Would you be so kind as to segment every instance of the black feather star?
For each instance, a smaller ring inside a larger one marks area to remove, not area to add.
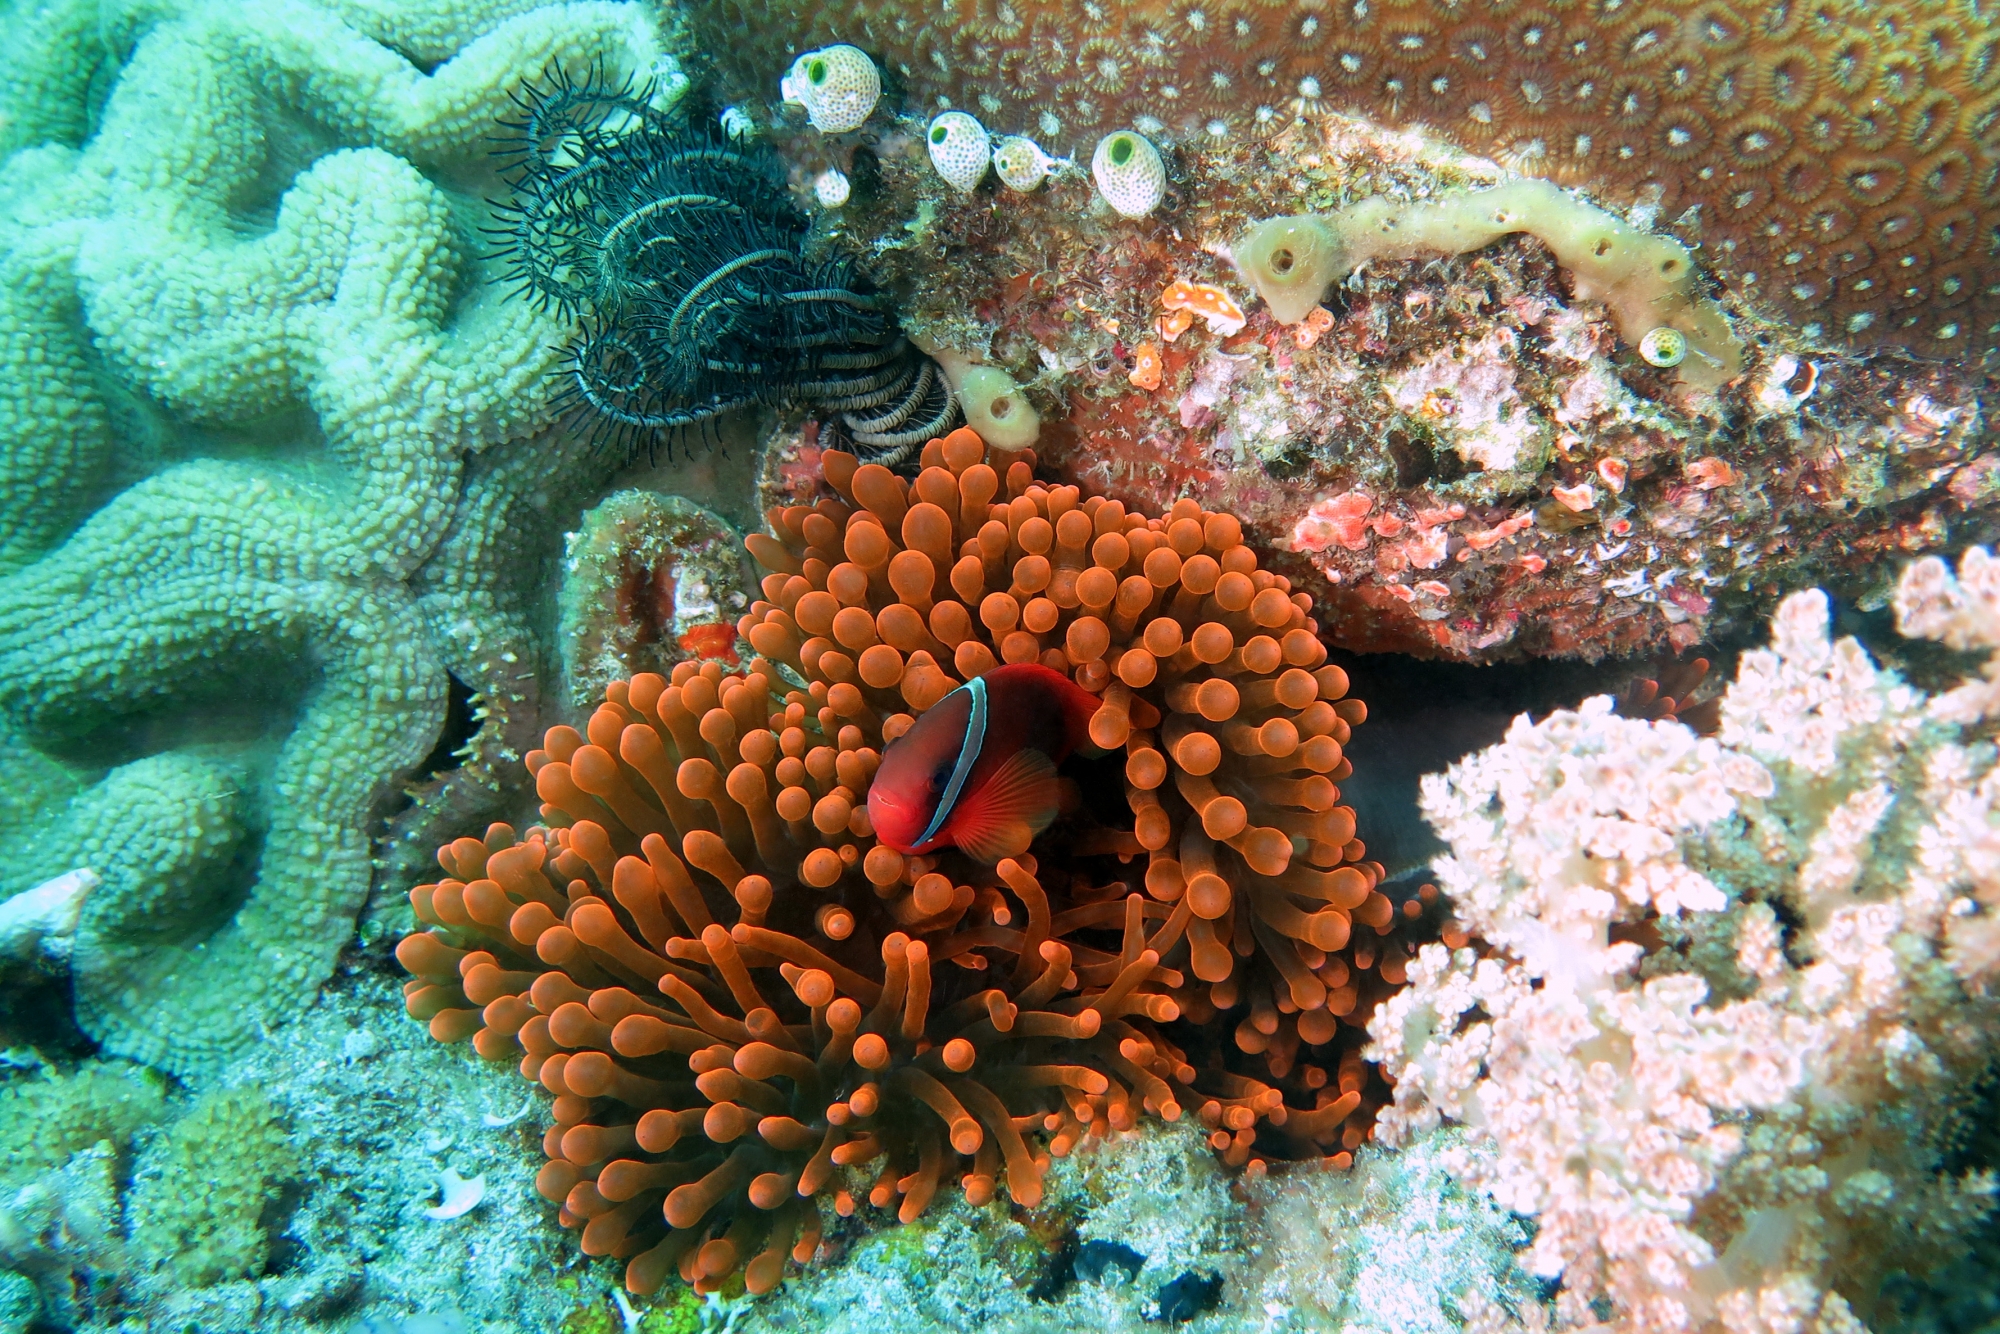
[[[501,154],[513,197],[498,206],[496,234],[513,262],[508,277],[527,297],[577,322],[580,331],[566,349],[560,401],[621,447],[656,446],[671,433],[749,405],[803,406],[832,415],[836,431],[867,461],[895,467],[958,423],[958,406],[937,365],[904,340],[893,311],[841,257],[813,262],[804,254],[807,223],[787,194],[776,154],[685,123],[653,107],[650,87],[591,78],[575,83],[558,69],[518,99],[521,116],[504,124]]]

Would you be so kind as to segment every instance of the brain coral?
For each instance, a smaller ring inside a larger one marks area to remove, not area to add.
[[[1340,739],[1360,712],[1324,659],[1304,608],[1254,560],[1228,516],[1184,510],[1156,520],[1033,481],[1026,460],[997,469],[973,432],[930,443],[914,486],[841,453],[824,456],[838,498],[777,510],[751,550],[771,573],[744,630],[763,656],[736,672],[711,662],[612,684],[583,733],[558,726],[529,757],[548,827],[495,826],[438,850],[446,878],[411,892],[423,930],[401,942],[409,1010],[443,1040],[466,1040],[557,1094],[540,1185],[591,1253],[627,1257],[630,1286],[651,1291],[672,1271],[712,1288],[742,1265],[757,1291],[813,1252],[821,1215],[800,1200],[826,1192],[849,1214],[857,1196],[913,1219],[951,1175],[977,1203],[1000,1189],[1032,1206],[1048,1158],[1149,1111],[1173,1120],[1189,1109],[1230,1164],[1351,1150],[1367,1133],[1369,1081],[1353,1040],[1333,1040],[1402,975],[1387,901],[1328,774],[1346,774]],[[956,853],[910,857],[874,842],[865,800],[882,748],[957,684],[939,662],[964,675],[991,667],[1036,658],[1103,696],[1094,737],[1110,751],[1069,814],[1026,855],[983,867]],[[1241,1006],[1232,1042],[1209,1020]]]
[[[11,730],[101,783],[53,816],[0,889],[89,860],[105,867],[74,954],[79,1018],[109,1049],[182,1071],[205,1065],[291,1008],[327,975],[371,883],[381,814],[439,737],[454,676],[492,717],[453,786],[425,794],[430,807],[478,806],[496,780],[483,762],[509,749],[509,726],[534,728],[531,564],[552,549],[558,523],[540,496],[584,466],[548,450],[546,378],[562,328],[489,284],[464,183],[490,184],[486,139],[522,79],[545,67],[650,67],[660,56],[652,26],[633,6],[495,4],[340,14],[304,4],[214,5],[160,15],[131,48],[86,146],[27,148],[10,159],[0,254],[0,633],[0,703]]]
[[[1935,0],[1870,5],[1853,0],[1727,0],[1661,6],[1630,0],[1543,4],[1470,0],[1430,5],[1397,0],[1137,0],[820,3],[704,0],[691,6],[706,47],[742,92],[768,98],[795,51],[839,39],[878,53],[905,81],[913,105],[966,107],[997,133],[1028,133],[1065,152],[1085,151],[1100,133],[1128,124],[1197,141],[1281,129],[1299,115],[1337,109],[1431,129],[1529,173],[1657,207],[1717,265],[1763,301],[1839,337],[1906,344],[1939,355],[1991,348],[2000,332],[2000,277],[1987,257],[2000,141],[2000,39],[1972,7]]]

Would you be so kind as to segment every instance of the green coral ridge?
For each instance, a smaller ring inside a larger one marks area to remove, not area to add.
[[[454,676],[473,696],[481,725],[463,764],[425,789],[396,832],[412,845],[435,844],[426,821],[462,825],[501,796],[497,767],[542,725],[533,677],[550,656],[535,587],[567,515],[544,499],[593,486],[609,464],[555,447],[546,380],[564,329],[493,284],[477,232],[493,184],[487,139],[521,83],[548,68],[648,71],[662,58],[652,21],[634,4],[312,5],[280,2],[167,7],[129,50],[88,143],[27,148],[10,158],[0,200],[0,564],[0,708],[21,738],[91,779],[120,764],[14,863],[22,884],[89,862],[108,877],[74,955],[81,1022],[109,1049],[180,1073],[207,1068],[296,1005],[328,975],[371,885],[380,817],[439,738]],[[73,46],[55,17],[6,84],[7,137],[75,139],[86,86],[50,75]],[[23,122],[24,89],[68,98],[69,111]],[[244,858],[240,884],[208,871]]]
[[[104,28],[103,6],[83,0],[9,0],[0,6],[0,156],[25,147],[53,143],[74,147],[82,142],[89,126],[89,89],[109,58],[112,43]]]
[[[286,1183],[299,1173],[298,1157],[271,1103],[261,1090],[247,1087],[206,1094],[149,1149],[137,1175],[129,1206],[130,1238],[137,1251],[150,1262],[170,1267],[179,1281],[202,1287],[231,1278],[255,1277],[267,1266],[271,1240],[270,1216]]]

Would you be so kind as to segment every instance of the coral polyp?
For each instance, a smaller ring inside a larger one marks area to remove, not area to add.
[[[797,405],[828,413],[870,460],[893,464],[957,421],[956,403],[937,366],[903,340],[893,308],[841,255],[809,256],[806,220],[790,202],[776,155],[661,109],[651,86],[571,80],[557,73],[520,98],[520,115],[506,124],[502,152],[514,194],[499,206],[496,232],[514,261],[509,276],[525,295],[578,323],[563,365],[561,398],[597,434],[624,446],[664,444],[674,432],[752,405]]]

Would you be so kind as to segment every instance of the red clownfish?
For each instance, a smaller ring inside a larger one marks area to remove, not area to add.
[[[954,845],[983,864],[1021,854],[1057,814],[1056,766],[1075,749],[1089,744],[1087,727],[1100,701],[1055,670],[1033,663],[1002,666],[966,682],[925,712],[906,733],[887,747],[867,798],[870,822],[880,842],[909,855]]]

